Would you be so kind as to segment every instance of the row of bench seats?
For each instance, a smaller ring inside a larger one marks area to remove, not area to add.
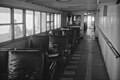
[[[66,28],[68,29],[62,29],[50,31],[49,30],[48,35],[35,35],[29,38],[29,48],[20,49],[14,48],[15,49],[7,48],[2,48],[0,51],[0,79],[3,80],[57,80],[58,76],[64,68],[64,66],[67,61],[67,60],[69,57],[74,51],[75,47],[79,42],[79,30],[74,29],[70,29]]]

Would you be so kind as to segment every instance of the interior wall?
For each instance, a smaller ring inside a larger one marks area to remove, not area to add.
[[[97,29],[99,28],[97,28],[99,25],[99,13],[98,10],[95,14],[95,27],[94,25],[95,29],[95,36],[98,37],[98,30]]]
[[[120,26],[119,28],[120,22],[119,23],[120,19],[120,9],[119,11],[120,6],[118,5],[111,5],[113,6],[108,5],[107,14],[107,16],[103,16],[103,7],[100,8],[100,16],[99,14],[100,17],[99,22],[99,26],[101,30],[102,30],[105,35],[113,45],[118,52],[120,52],[120,42],[119,44],[120,36],[119,37],[120,30]]]
[[[102,34],[103,33],[106,37],[112,44],[112,45],[116,50],[117,51],[120,53],[120,34],[119,36],[120,32],[120,25],[119,27],[120,23],[120,5],[115,5],[116,4],[112,5],[108,5],[107,10],[107,16],[104,16],[103,14],[104,10],[104,6],[102,6],[104,5],[100,6],[100,10],[98,15],[95,16],[99,16],[96,21],[97,21],[95,25],[99,27],[99,28],[96,29],[97,34],[98,38],[101,48],[101,49],[104,59],[106,66],[110,79],[111,80],[120,80],[120,58],[116,58],[116,56],[115,56],[113,51],[111,50]]]

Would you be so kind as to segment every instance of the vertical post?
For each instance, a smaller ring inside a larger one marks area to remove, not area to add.
[[[11,33],[12,41],[14,38],[14,10],[15,9],[11,8]]]
[[[25,38],[26,35],[26,12],[24,8],[23,13],[23,34]]]

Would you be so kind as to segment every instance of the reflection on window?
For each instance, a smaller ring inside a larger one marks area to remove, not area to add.
[[[10,14],[11,16],[10,12],[10,8],[6,8],[0,7],[0,24],[9,24],[11,20],[10,17],[11,17]]]
[[[33,33],[33,11],[26,10],[26,36],[32,35]]]
[[[15,39],[18,38],[23,37],[23,25],[19,24],[18,25],[14,25],[14,31]]]
[[[14,9],[14,23],[22,23],[23,21],[23,11],[18,9]]]
[[[42,32],[45,32],[46,30],[46,13],[42,13]]]
[[[40,33],[40,12],[35,12],[35,34]]]
[[[0,29],[0,42],[4,42],[10,40],[11,40],[11,28],[10,27],[12,26],[8,25],[4,25],[2,26],[1,24]]]

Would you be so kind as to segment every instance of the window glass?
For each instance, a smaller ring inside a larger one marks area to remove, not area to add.
[[[47,30],[50,30],[50,22],[47,22]]]
[[[8,41],[12,39],[11,34],[11,30],[12,32],[11,27],[11,12],[10,8],[8,8],[0,7],[0,43],[3,42]]]
[[[11,23],[11,17],[10,19],[11,15],[10,12],[10,8],[6,8],[0,7],[0,24],[4,24],[9,23],[7,24]]]
[[[54,17],[54,27],[55,29],[58,28],[58,23],[57,14],[55,14]]]
[[[18,9],[14,9],[14,23],[22,23],[23,21],[23,11]]]
[[[51,24],[51,29],[54,29],[54,26],[52,21]]]
[[[35,12],[35,34],[40,33],[40,12]]]
[[[52,25],[49,24],[51,23],[50,19],[51,21],[50,17],[50,13],[47,13],[47,31],[50,30],[50,26]]]
[[[53,14],[51,14],[51,21],[53,21]]]
[[[14,9],[14,38],[17,39],[15,38],[19,38],[23,37],[23,10],[18,9]]]
[[[0,25],[0,42],[4,42],[10,40],[11,40],[11,26],[9,25]]]
[[[58,18],[58,28],[62,27],[61,26],[61,15],[59,13]]]
[[[70,25],[69,24],[69,18],[67,16],[66,21],[66,26]]]
[[[26,10],[26,36],[33,35],[33,11]]]
[[[54,29],[54,23],[53,25],[54,20],[54,16],[55,15],[51,14],[51,29]]]
[[[46,30],[46,13],[42,13],[42,32],[45,32]]]
[[[50,15],[51,14],[47,13],[47,21],[50,21]]]
[[[21,24],[16,24],[18,25],[14,25],[14,31],[15,39],[18,38],[23,37],[23,25]]]

